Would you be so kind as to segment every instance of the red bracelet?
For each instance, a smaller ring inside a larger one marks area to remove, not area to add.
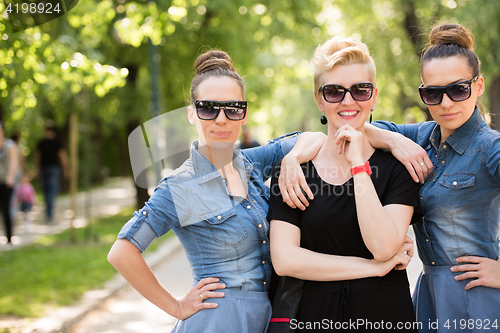
[[[371,171],[369,162],[368,161],[363,165],[354,167],[350,169],[352,177],[353,175],[363,172],[365,172],[369,175],[373,174],[372,173]]]

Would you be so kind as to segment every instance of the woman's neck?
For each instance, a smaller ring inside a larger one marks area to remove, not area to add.
[[[233,163],[234,144],[226,142],[214,142],[198,146],[198,151],[213,164],[216,169],[223,175],[234,170]]]

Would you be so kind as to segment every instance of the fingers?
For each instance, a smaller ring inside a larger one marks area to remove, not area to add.
[[[453,278],[457,281],[460,281],[468,279],[476,278],[476,279],[480,277],[480,275],[478,272],[474,271],[470,271],[459,275],[457,275]]]
[[[480,269],[480,266],[476,264],[465,264],[463,265],[459,265],[451,267],[450,270],[453,272],[463,272],[472,271],[476,271]]]
[[[198,290],[193,292],[195,295],[197,302],[199,302],[202,308],[214,308],[218,306],[218,303],[203,302],[210,298],[220,298],[225,296],[224,292],[218,291],[212,291],[214,290],[218,290],[226,288],[226,285],[223,283],[216,283],[220,280],[217,278],[204,278],[198,282],[198,284],[193,288]]]
[[[220,279],[216,277],[211,277],[207,278],[204,278],[199,281],[195,286],[196,288],[200,289],[204,287],[206,285],[213,283],[219,282]]]
[[[483,285],[480,279],[476,279],[470,282],[465,286],[465,290],[469,290],[475,287],[479,286],[483,286]]]
[[[309,187],[304,177],[300,179],[300,186],[305,193],[311,201],[312,200],[314,199],[314,195],[310,188]]]
[[[290,198],[286,185],[282,181],[281,175],[279,178],[279,185],[281,196],[282,194],[283,202],[284,202],[292,208],[297,208],[296,206]]]
[[[420,182],[420,179],[416,172],[414,167],[412,163],[410,162],[406,162],[402,164],[406,167],[406,168],[408,172],[412,178],[416,183]]]
[[[483,257],[471,256],[461,256],[463,257],[458,257],[456,260],[456,262],[461,263],[465,262],[476,263],[481,263],[484,259]]]
[[[304,208],[301,208],[296,202],[297,207],[302,210],[305,210],[305,206],[306,207],[310,206],[308,200],[304,194],[304,192],[299,184],[298,184],[293,188],[297,198],[300,202],[299,204],[303,206]]]
[[[423,183],[425,179],[425,174],[427,171],[427,169],[424,162],[419,162],[419,159],[412,161],[411,164],[418,178],[418,182]]]
[[[297,193],[296,188],[291,185],[287,187],[287,191],[289,199],[295,207],[293,207],[289,203],[289,207],[290,206],[293,208],[298,208],[302,210],[305,210],[306,207],[304,205],[301,200],[297,197]],[[307,201],[300,190],[299,188],[298,190],[301,196],[305,198],[304,199],[307,203]]]

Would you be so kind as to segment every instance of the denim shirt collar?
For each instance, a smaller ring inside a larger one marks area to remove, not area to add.
[[[464,153],[471,141],[475,133],[476,129],[480,124],[482,120],[481,116],[477,107],[476,107],[473,113],[469,119],[461,126],[452,133],[445,141],[460,155]],[[439,124],[437,125],[432,132],[430,137],[431,139],[431,143],[437,151],[440,144],[441,133]]]
[[[222,177],[220,173],[211,162],[198,151],[198,141],[194,141],[191,146],[191,157],[193,161],[193,166],[197,181],[198,184],[202,184],[207,182],[218,177]],[[244,184],[248,183],[249,176],[252,170],[252,164],[247,161],[244,157],[239,149],[233,149],[233,162],[234,166],[238,171],[244,180]]]

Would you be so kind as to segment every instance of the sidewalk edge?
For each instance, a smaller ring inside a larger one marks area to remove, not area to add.
[[[98,308],[104,301],[113,296],[130,284],[117,272],[115,276],[104,284],[104,289],[95,290],[91,290],[85,293],[82,298],[75,304],[71,306],[59,308],[47,316],[36,321],[21,331],[23,333],[63,333],[67,331],[74,325],[84,318],[88,313]],[[162,261],[181,247],[180,243],[175,235],[163,243],[156,251],[144,255],[144,258],[150,267],[154,270]]]

